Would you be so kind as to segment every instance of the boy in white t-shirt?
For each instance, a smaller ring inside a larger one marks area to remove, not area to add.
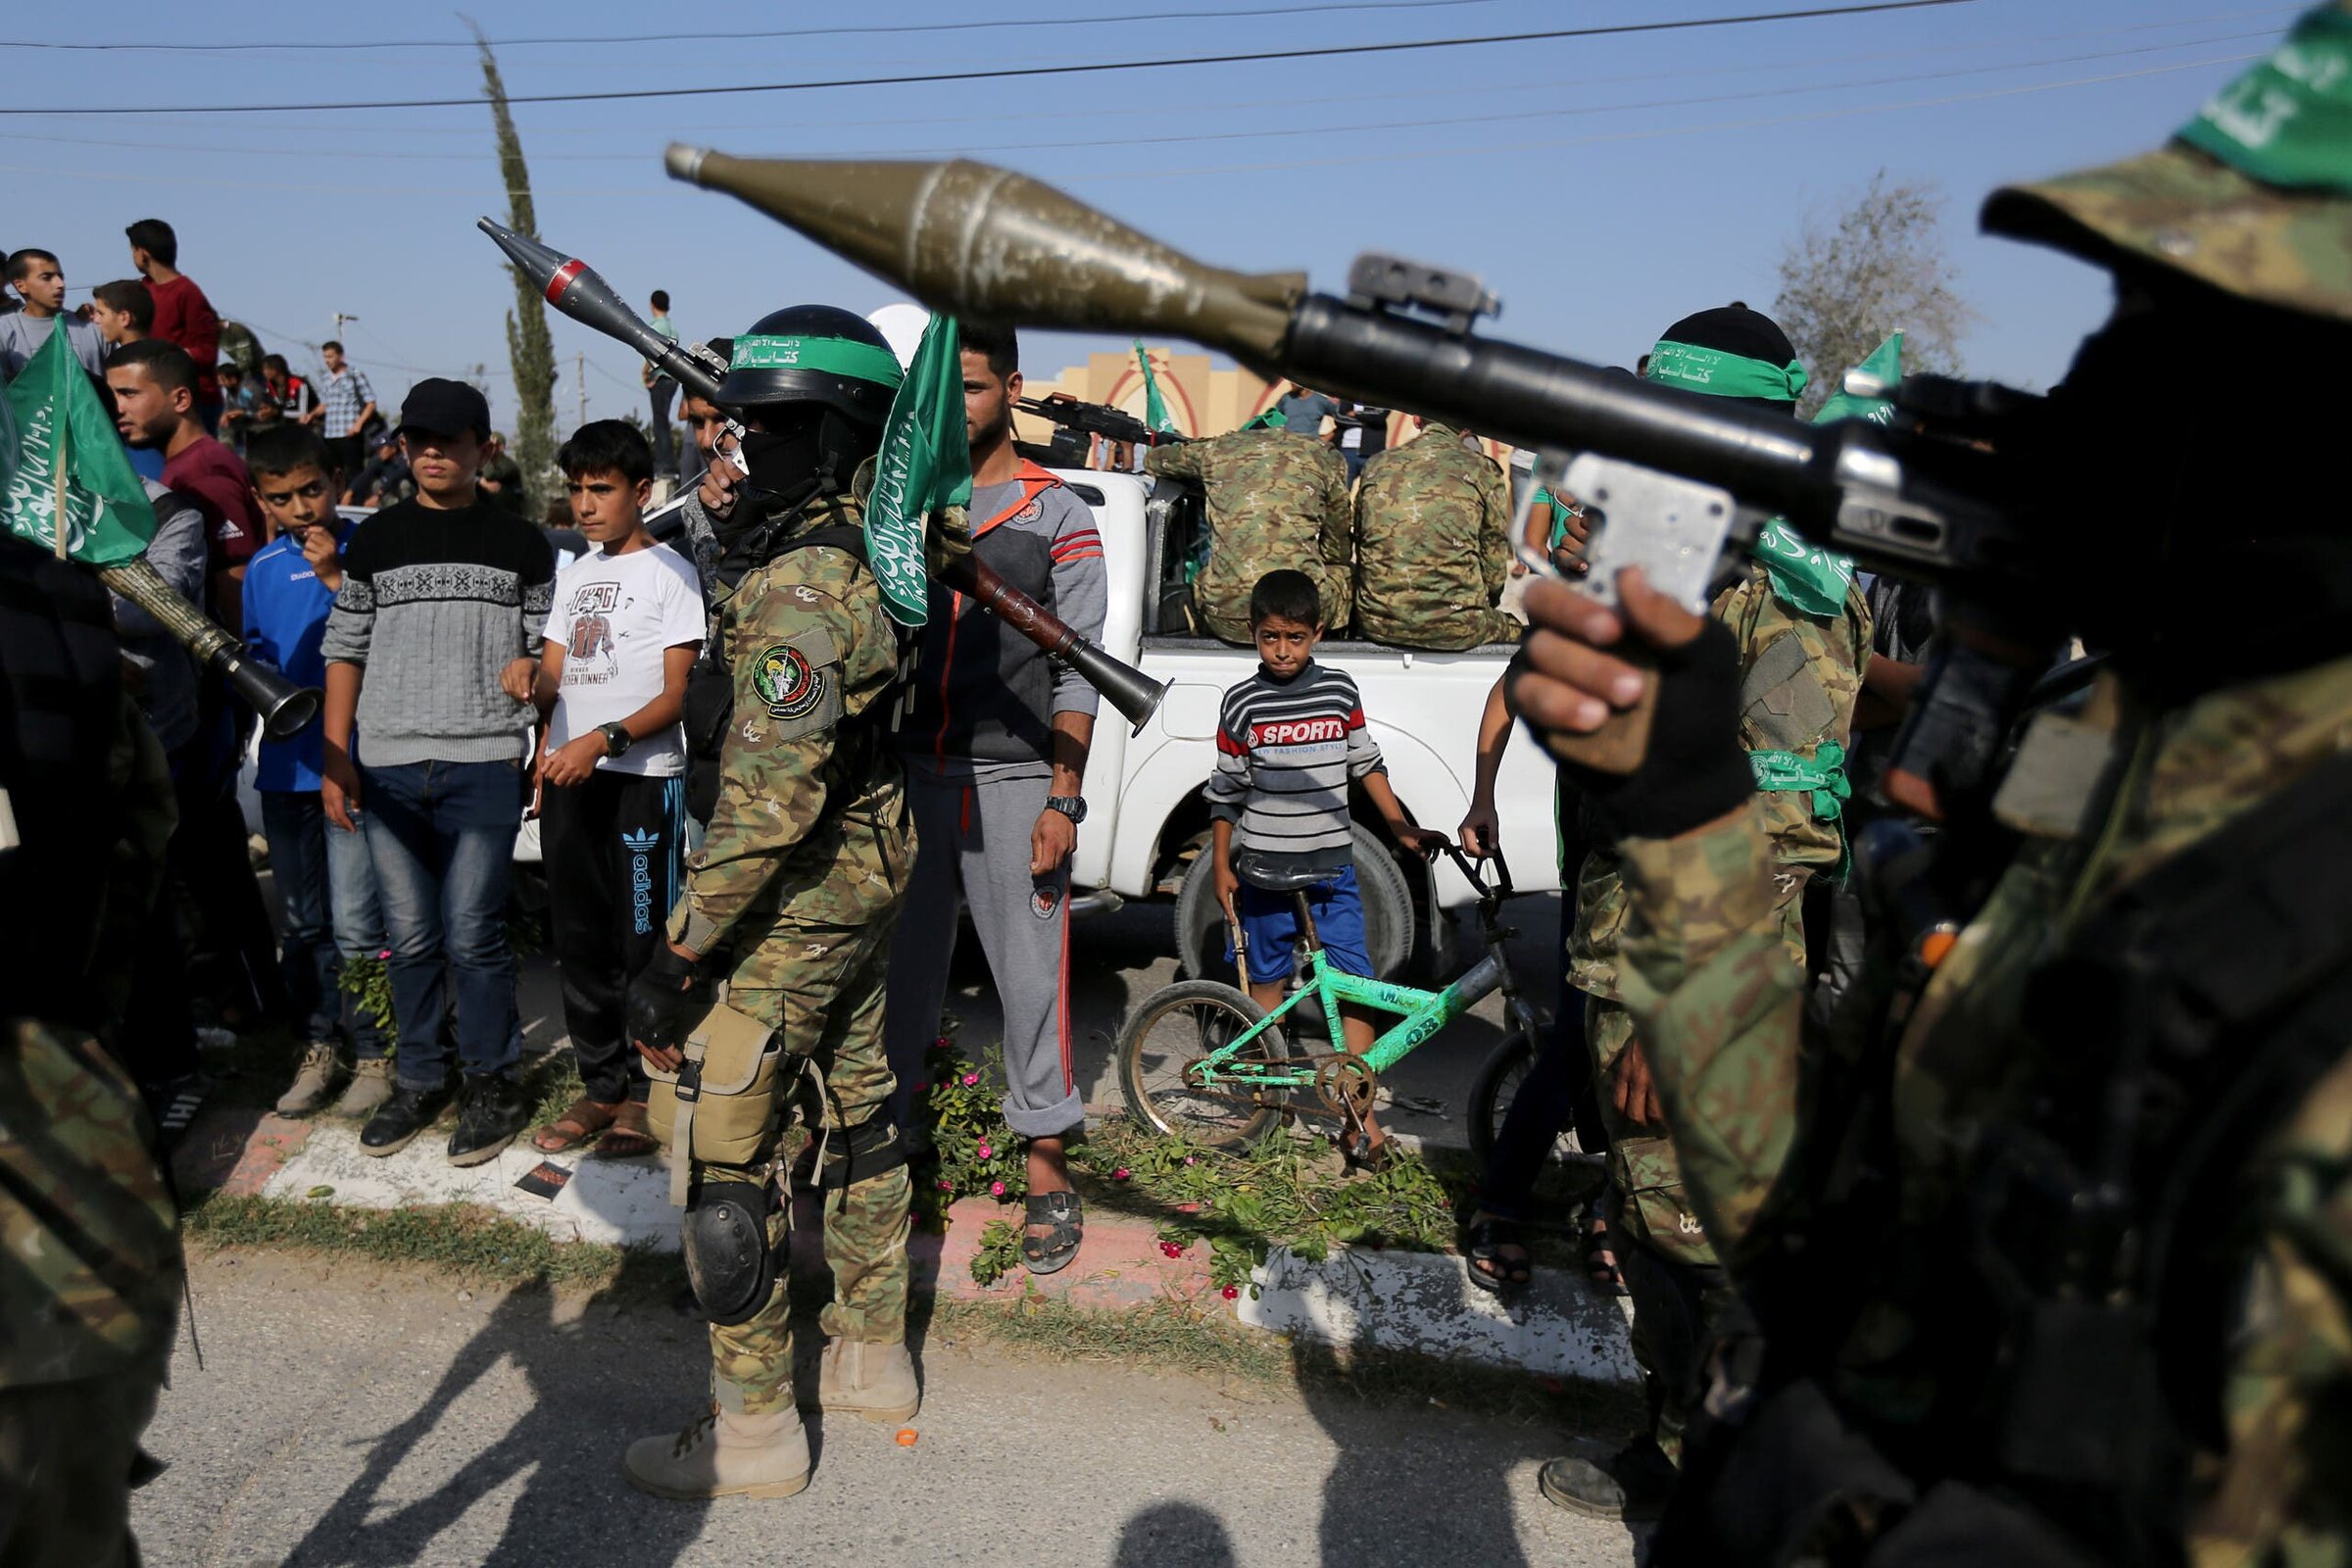
[[[548,721],[536,769],[553,946],[561,967],[566,1023],[584,1093],[533,1138],[537,1150],[559,1153],[597,1139],[599,1155],[622,1158],[655,1151],[644,1117],[648,1081],[624,1035],[623,998],[628,979],[649,960],[680,882],[684,807],[683,693],[707,624],[695,566],[648,534],[641,516],[651,489],[652,454],[642,434],[619,420],[582,425],[559,452],[575,524],[596,549],[559,570],[534,694]]]

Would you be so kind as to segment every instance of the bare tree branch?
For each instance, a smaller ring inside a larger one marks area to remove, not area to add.
[[[1944,199],[1939,187],[1923,180],[1894,181],[1883,168],[1840,211],[1810,214],[1778,262],[1780,289],[1773,313],[1812,376],[1799,406],[1809,417],[1837,387],[1840,377],[1897,328],[1905,331],[1904,369],[1955,373],[1959,368],[1956,342],[1976,315],[1955,290],[1956,274],[1936,229]]]

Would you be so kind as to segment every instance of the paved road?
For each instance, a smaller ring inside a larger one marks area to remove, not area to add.
[[[149,1562],[180,1568],[603,1564],[641,1568],[812,1562],[1242,1568],[1631,1564],[1627,1531],[1557,1511],[1536,1493],[1535,1468],[1560,1442],[1546,1428],[1437,1408],[1384,1405],[1324,1390],[1307,1394],[1097,1363],[1051,1363],[1003,1348],[936,1340],[919,1350],[928,1391],[915,1446],[898,1447],[889,1429],[836,1419],[817,1432],[818,1476],[799,1498],[691,1505],[640,1497],[619,1478],[616,1453],[628,1437],[680,1424],[706,1372],[701,1325],[624,1286],[591,1298],[465,1291],[426,1273],[249,1251],[199,1260],[193,1282],[207,1364],[200,1372],[183,1346],[148,1444],[170,1468],[136,1498],[136,1522]]]

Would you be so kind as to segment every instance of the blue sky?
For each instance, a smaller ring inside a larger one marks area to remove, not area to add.
[[[2104,276],[2070,259],[1975,234],[1976,205],[1990,187],[2151,147],[2283,29],[2298,8],[2205,0],[1974,0],[1931,9],[1636,35],[976,82],[516,106],[545,238],[587,259],[632,299],[664,286],[689,337],[737,330],[770,308],[815,299],[867,311],[895,297],[882,285],[727,198],[668,181],[659,155],[675,138],[748,155],[982,157],[1057,183],[1199,256],[1245,270],[1301,268],[1335,291],[1357,250],[1380,249],[1479,273],[1506,305],[1491,331],[1599,362],[1629,363],[1677,316],[1737,297],[1768,307],[1776,258],[1807,210],[1832,208],[1879,170],[1939,183],[1961,292],[1982,318],[1961,348],[1970,372],[2046,385],[2106,305]],[[0,24],[9,105],[73,108],[74,114],[0,117],[0,243],[55,249],[75,286],[129,274],[123,224],[153,215],[174,223],[185,267],[218,304],[303,367],[341,310],[350,353],[390,402],[417,375],[486,368],[500,419],[512,410],[502,318],[513,292],[474,216],[505,216],[485,107],[127,116],[123,107],[335,103],[476,95],[480,74],[456,14],[313,4],[121,7],[77,35],[62,8],[21,9]],[[574,3],[479,7],[514,95],[769,82],[1448,37],[1794,8],[1793,0],[1376,0],[1239,16],[1240,0],[1000,0],[992,9],[912,0],[865,6]],[[559,419],[613,416],[642,406],[633,357],[558,317]],[[1034,332],[1023,341],[1030,368],[1049,373],[1093,341]],[[693,29],[648,42],[538,43],[522,39],[649,33],[668,21]],[[149,47],[99,52],[25,46],[130,42]],[[1163,19],[1084,24],[1087,13]]]

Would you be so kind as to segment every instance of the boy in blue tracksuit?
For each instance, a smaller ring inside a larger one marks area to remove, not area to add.
[[[256,777],[272,874],[284,907],[282,962],[289,999],[304,1020],[307,1048],[297,1077],[275,1105],[280,1114],[307,1115],[324,1103],[339,1074],[338,1038],[348,1040],[355,1060],[352,1080],[335,1106],[336,1114],[365,1117],[389,1098],[393,1081],[388,1040],[339,984],[342,962],[381,954],[386,944],[373,868],[364,834],[329,829],[320,803],[320,732],[316,724],[290,740],[262,742]],[[342,581],[341,550],[357,527],[335,512],[340,486],[318,435],[308,426],[288,424],[254,431],[246,455],[255,494],[276,536],[248,563],[243,595],[244,638],[258,660],[276,667],[299,685],[318,688],[325,675],[321,645],[327,614]]]

